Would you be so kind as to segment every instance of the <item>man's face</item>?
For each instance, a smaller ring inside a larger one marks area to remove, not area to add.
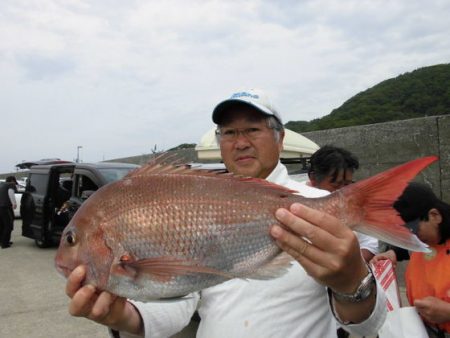
[[[434,208],[429,211],[428,216],[428,220],[420,220],[418,229],[417,233],[417,237],[422,241],[429,245],[434,245],[439,243],[441,239],[439,229],[439,225],[442,221],[442,217],[440,213],[437,209]]]
[[[315,179],[313,174],[310,178],[311,182],[314,187],[332,192],[352,183],[353,181],[353,171],[349,169],[345,170],[340,170],[337,174],[335,179],[334,176],[334,172],[329,173],[326,177],[319,182]]]
[[[235,137],[220,137],[220,146],[222,158],[227,169],[232,173],[250,177],[265,178],[270,174],[277,165],[282,148],[284,133],[280,132],[280,137],[277,142],[274,130],[267,127],[267,123],[263,115],[250,107],[238,106],[230,109],[227,113],[227,119],[221,126],[221,133],[230,135],[235,134]],[[241,131],[251,131],[250,133]]]

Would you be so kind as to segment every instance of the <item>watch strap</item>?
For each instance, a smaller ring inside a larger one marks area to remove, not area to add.
[[[368,298],[373,292],[375,284],[375,279],[371,269],[368,266],[368,273],[362,280],[360,284],[354,293],[343,293],[337,292],[331,289],[330,290],[335,300],[343,302],[356,303],[360,302]]]

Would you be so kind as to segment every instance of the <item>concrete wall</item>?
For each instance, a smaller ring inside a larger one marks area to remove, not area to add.
[[[404,162],[424,156],[436,155],[441,159],[426,169],[417,177],[415,181],[424,182],[430,185],[438,196],[450,203],[450,115],[444,115],[368,125],[301,133],[321,146],[331,144],[347,149],[359,157],[361,167],[356,173],[356,179],[365,178]]]
[[[357,155],[360,161],[360,168],[356,173],[355,178],[360,179],[368,177],[395,166],[420,157],[432,155],[436,155],[441,159],[422,172],[416,180],[430,185],[438,196],[450,203],[450,115],[444,115],[399,121],[311,132],[301,133],[321,146],[327,144],[331,144],[345,148]],[[144,164],[150,159],[150,155],[142,155],[128,158],[112,160],[117,161]],[[198,160],[193,149],[187,149],[176,152],[188,162]]]

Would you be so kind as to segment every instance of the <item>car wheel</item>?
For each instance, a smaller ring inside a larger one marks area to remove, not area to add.
[[[52,245],[51,241],[44,235],[43,235],[39,238],[35,238],[35,241],[36,245],[40,248],[46,248]]]

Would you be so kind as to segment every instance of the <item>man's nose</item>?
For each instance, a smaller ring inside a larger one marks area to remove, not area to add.
[[[251,145],[248,138],[243,132],[239,131],[236,136],[235,143],[235,147],[239,149],[245,148]]]

